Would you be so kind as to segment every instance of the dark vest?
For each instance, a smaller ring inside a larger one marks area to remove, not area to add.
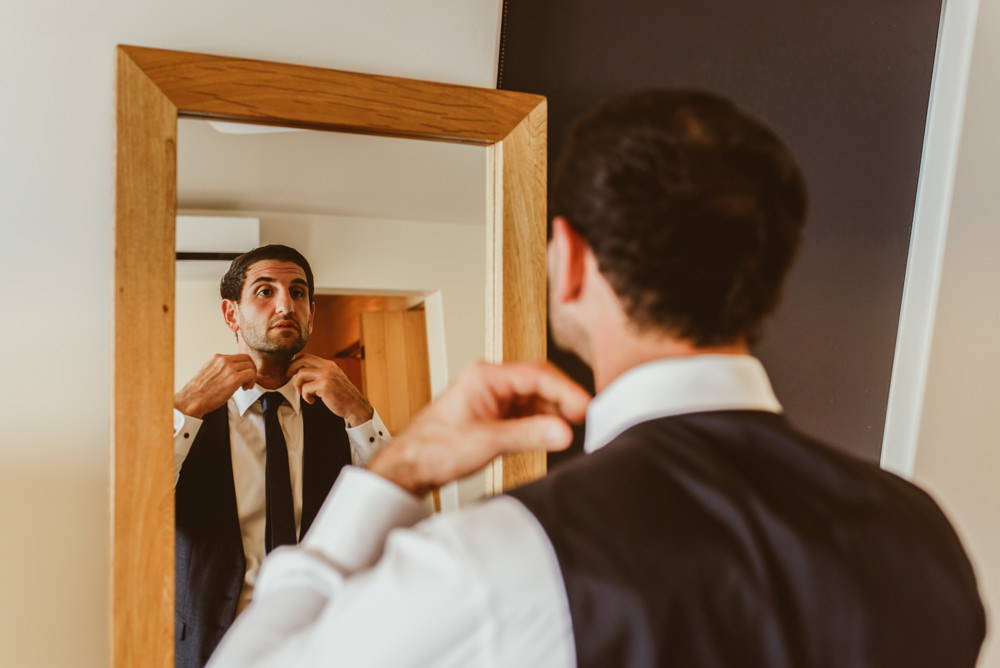
[[[664,418],[636,425],[593,454],[570,461],[546,478],[512,492],[543,525],[558,557],[570,608],[579,667],[954,668],[974,666],[985,632],[985,620],[972,568],[950,524],[930,497],[909,482],[796,433],[781,416],[754,411],[724,411]]]
[[[246,566],[240,530],[232,468],[227,405],[206,415],[182,468],[175,492],[176,526],[175,551],[175,665],[179,668],[202,667],[234,620]],[[300,407],[303,423],[303,500],[300,535],[305,534],[343,466],[351,463],[350,447],[343,420],[332,413],[319,401],[311,405],[302,400]]]

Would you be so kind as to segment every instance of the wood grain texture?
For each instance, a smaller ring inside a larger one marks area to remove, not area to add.
[[[407,426],[414,415],[430,401],[431,395],[425,316],[422,310],[406,311],[369,311],[360,313],[361,340],[365,350],[363,364],[364,394],[376,409],[390,433],[398,434]]]
[[[243,59],[133,47],[123,47],[185,116],[251,121],[258,123],[486,145],[504,139],[538,103],[542,97],[512,92]]]
[[[492,336],[488,341],[492,361],[515,360],[544,360],[546,356],[546,233],[546,106],[543,101],[501,142],[488,151],[489,169],[494,185],[490,204],[494,223],[489,237],[488,274],[488,305]],[[546,470],[545,452],[506,456],[493,465],[492,486],[494,493],[510,489],[543,476]]]
[[[174,575],[173,454],[170,420],[173,393],[174,267],[177,117],[185,116],[486,145],[491,182],[488,187],[491,304],[486,327],[489,355],[494,361],[545,358],[545,102],[540,96],[245,60],[132,47],[118,47],[114,319],[115,327],[112,457],[112,666],[173,666]],[[544,474],[544,456],[529,455],[497,463],[496,492]]]
[[[417,296],[347,295],[336,295],[316,294],[314,298],[315,306],[314,327],[303,352],[329,359],[349,348],[359,344],[360,336],[360,325],[359,314],[365,311],[394,311],[407,310],[421,304],[424,298]]]
[[[111,549],[112,653],[114,666],[173,666],[174,542],[173,448],[171,423],[174,334],[174,249],[176,186],[176,109],[125,53],[119,52],[117,94],[116,199],[114,313],[115,325],[112,464],[113,543]]]

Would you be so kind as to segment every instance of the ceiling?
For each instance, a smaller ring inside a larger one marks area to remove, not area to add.
[[[321,214],[350,217],[480,224],[484,221],[486,177],[485,150],[480,147],[309,131],[244,135],[218,133],[202,120],[179,120],[178,171],[178,207],[185,211],[260,214],[266,212]],[[473,86],[495,86],[497,74],[502,3],[497,0],[428,0],[418,3],[401,0],[369,0],[363,3],[314,3],[304,34],[289,42],[261,39],[254,49],[228,45],[221,35],[212,34],[214,49],[208,52]]]
[[[178,207],[182,210],[233,212],[276,212],[469,224],[482,224],[485,218],[486,162],[484,147],[315,131],[294,131],[240,134],[219,131],[205,120],[181,119],[178,128]]]

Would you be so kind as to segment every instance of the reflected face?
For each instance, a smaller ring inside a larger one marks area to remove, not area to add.
[[[261,260],[248,268],[239,303],[224,299],[223,307],[225,319],[231,330],[237,333],[240,351],[246,353],[253,352],[291,357],[303,349],[312,330],[312,320],[314,305],[310,303],[305,272],[296,263],[268,260]]]

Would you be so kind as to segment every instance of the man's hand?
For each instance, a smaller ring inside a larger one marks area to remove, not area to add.
[[[295,359],[289,366],[286,374],[293,378],[296,389],[305,401],[312,405],[317,397],[321,399],[330,411],[344,419],[348,427],[355,427],[372,419],[373,410],[370,404],[347,377],[335,362],[309,354],[303,354]]]
[[[185,415],[199,419],[209,412],[223,405],[239,387],[249,389],[254,386],[257,374],[256,366],[249,355],[243,354],[228,355],[216,354],[175,396],[175,408]]]
[[[566,421],[579,422],[583,420],[590,397],[583,389],[548,363],[518,362],[501,365],[477,364],[464,371],[446,391],[418,414],[410,425],[373,459],[368,468],[417,496],[422,496],[432,489],[479,470],[498,455],[535,450],[562,450],[572,442],[572,431]]]

